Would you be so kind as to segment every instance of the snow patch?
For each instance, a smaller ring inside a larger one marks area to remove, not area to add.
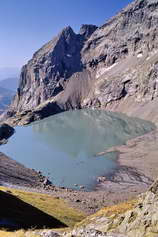
[[[96,76],[96,78],[98,78],[104,74],[106,72],[110,70],[119,63],[116,63],[110,66],[105,68],[101,68],[97,71]]]
[[[141,58],[143,55],[144,54],[141,53],[137,54],[137,58]]]
[[[100,93],[99,89],[96,88],[95,91],[95,95],[99,95]]]

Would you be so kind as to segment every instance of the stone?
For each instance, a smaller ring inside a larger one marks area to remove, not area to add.
[[[80,189],[84,189],[85,187],[81,185],[82,186],[79,186]]]
[[[78,199],[74,202],[80,202],[82,201]]]
[[[43,184],[44,186],[48,186],[52,184],[50,180],[49,179],[45,177],[44,182],[43,180]]]
[[[80,236],[81,237],[127,237],[126,235],[113,233],[109,233],[109,234],[105,232],[100,231],[95,229],[90,229],[82,228],[84,229],[80,229],[79,231],[73,231],[71,236],[76,237]]]
[[[105,182],[106,181],[106,177],[104,176],[100,176],[98,177],[97,178],[97,182],[102,183],[100,182]]]
[[[0,125],[0,140],[4,140],[2,139],[6,140],[13,135],[15,131],[14,128],[9,125],[5,123],[4,123]]]
[[[58,237],[62,236],[58,233],[53,231],[42,231],[44,232],[40,233],[40,236],[43,237]]]

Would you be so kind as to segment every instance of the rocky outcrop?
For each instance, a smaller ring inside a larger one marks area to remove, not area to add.
[[[74,231],[73,230],[72,235],[62,235],[60,236],[75,237],[127,237],[127,235],[124,235],[116,233],[110,233],[108,234],[107,232],[103,232],[95,229],[85,229],[87,228],[83,229],[85,228],[82,229],[78,232],[77,233]],[[52,235],[48,236],[48,237],[52,237],[50,236]]]
[[[10,136],[11,137],[13,135],[15,131],[13,127],[12,127],[7,124],[3,123],[4,124],[0,124],[0,144],[2,144],[6,143]]]
[[[53,231],[45,231],[45,232],[40,234],[41,237],[60,237],[64,236],[71,237],[128,237],[125,235],[113,233],[110,234],[103,232],[93,229],[87,229],[83,230],[85,229],[81,230],[78,236],[72,234],[68,234],[64,233],[64,234],[57,233]]]
[[[64,235],[68,237],[72,236],[76,237],[87,236],[98,236],[125,237],[123,236],[132,237],[153,237],[157,236],[158,230],[158,216],[157,212],[158,198],[158,181],[157,179],[146,193],[140,196],[138,202],[135,207],[129,210],[124,212],[122,207],[121,213],[119,213],[117,206],[111,210],[116,208],[115,214],[108,214],[113,211],[110,211],[109,213],[103,210],[94,215],[89,217],[75,227],[73,231]]]
[[[20,83],[15,97],[10,108],[6,114],[5,118],[13,117],[14,123],[23,123],[22,120],[26,123],[60,112],[71,109],[78,109],[88,107],[98,107],[121,111],[125,112],[131,115],[135,115],[155,121],[158,121],[157,115],[157,111],[153,108],[158,98],[158,86],[157,82],[158,60],[158,45],[157,40],[158,32],[157,28],[158,18],[157,14],[158,8],[158,0],[137,0],[130,4],[118,14],[98,28],[92,25],[83,25],[77,35],[71,27],[67,27],[56,37],[34,54],[32,59],[22,68]],[[135,108],[139,110],[143,105],[145,109],[151,107],[152,118],[148,118],[149,113],[136,113]],[[50,108],[45,110],[45,106]],[[129,104],[132,100],[133,105]],[[40,111],[37,109],[40,105]],[[130,106],[130,111],[127,110]],[[26,113],[28,118],[26,120]]]

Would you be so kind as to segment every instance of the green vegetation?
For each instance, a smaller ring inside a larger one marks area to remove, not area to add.
[[[51,228],[55,228],[72,227],[78,222],[85,218],[85,214],[79,211],[69,207],[69,205],[64,200],[57,198],[53,197],[50,195],[38,193],[29,192],[13,189],[2,187],[0,187],[1,210],[0,214],[0,218],[5,218],[10,220],[14,220],[19,226],[19,227],[27,229],[30,228],[35,227],[40,229],[44,227]]]
[[[111,218],[115,218],[129,210],[131,210],[137,204],[138,200],[132,200],[127,202],[112,206],[103,208],[101,210],[94,214],[85,218],[85,215],[79,211],[69,207],[65,201],[58,198],[53,197],[50,195],[38,193],[27,192],[19,190],[0,187],[0,195],[11,195],[12,199],[16,198],[17,202],[13,209],[8,204],[8,200],[6,201],[8,206],[5,206],[5,211],[10,214],[13,218],[22,218],[22,222],[28,222],[28,215],[34,216],[36,211],[40,211],[43,213],[40,215],[46,214],[48,218],[53,218],[52,225],[51,227],[45,226],[46,229],[51,229],[63,232],[64,231],[68,232],[72,230],[70,229],[75,226],[75,228],[86,227],[87,225],[95,223],[98,218],[98,220],[103,216]],[[12,231],[2,230],[0,232],[0,237],[39,237],[38,230],[43,228],[38,228],[34,226],[34,229],[31,229],[31,227],[25,230],[20,228],[16,231]],[[19,200],[26,204],[27,204],[36,209],[31,213],[27,213],[28,208],[24,212],[21,207],[19,210]],[[43,221],[40,216],[38,216],[38,221]],[[34,217],[29,217],[31,218],[29,221],[32,222]],[[112,230],[114,228],[113,223],[111,226]],[[0,213],[0,217],[2,215],[3,211]],[[2,207],[3,205],[4,203],[2,201]]]
[[[26,237],[25,233],[26,233],[24,230],[22,230],[14,232],[0,231],[0,237]],[[39,235],[35,234],[31,231],[28,231],[27,234],[27,237],[39,237]]]

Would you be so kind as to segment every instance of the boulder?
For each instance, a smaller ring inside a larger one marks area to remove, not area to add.
[[[5,123],[4,123],[0,125],[0,140],[6,140],[14,134],[15,130],[14,128],[9,125]]]

